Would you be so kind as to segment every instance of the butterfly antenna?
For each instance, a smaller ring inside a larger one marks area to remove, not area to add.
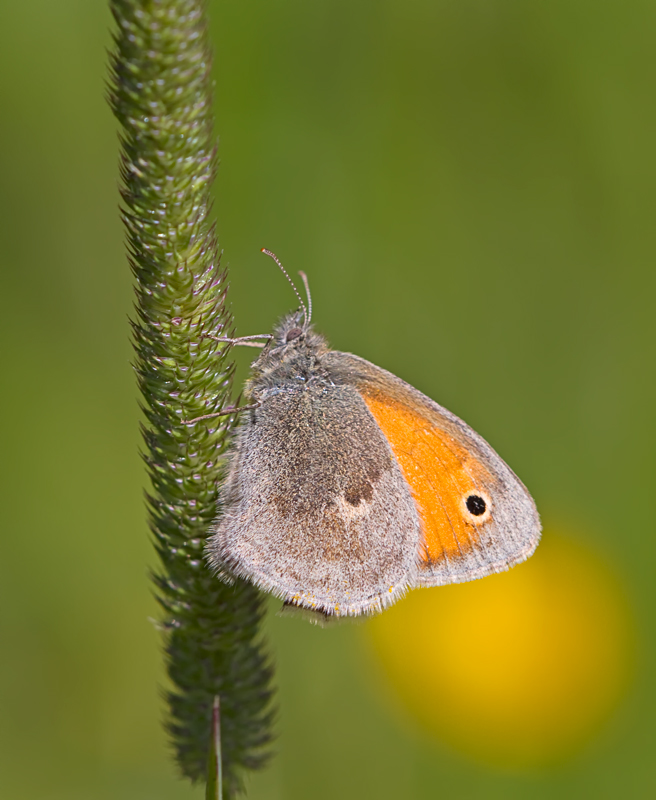
[[[312,302],[307,275],[303,271],[299,271],[298,275],[299,274],[303,282],[305,289],[307,297],[308,303],[308,311],[307,324],[309,325],[312,315]]]
[[[265,248],[260,250],[274,260],[289,282],[298,298],[304,313],[305,323],[307,325],[309,321],[308,314],[308,310],[306,305],[303,301],[294,283],[278,258],[273,252]]]

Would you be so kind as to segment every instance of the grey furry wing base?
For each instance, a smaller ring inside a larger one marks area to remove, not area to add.
[[[354,615],[381,610],[417,582],[420,523],[415,503],[387,442],[356,389],[349,385],[325,385],[276,388],[263,392],[260,407],[244,417],[237,431],[230,457],[228,475],[220,496],[221,513],[208,546],[209,559],[216,569],[246,578],[288,602],[331,615]]]

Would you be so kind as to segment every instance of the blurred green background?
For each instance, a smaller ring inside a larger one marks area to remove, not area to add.
[[[634,676],[620,703],[599,733],[559,765],[528,771],[499,770],[425,736],[378,679],[365,624],[323,630],[270,614],[267,624],[280,689],[277,755],[269,770],[250,781],[252,800],[347,798],[649,798],[656,796],[655,743],[654,407],[656,111],[656,6],[646,0],[553,0],[547,4],[504,0],[248,0],[211,0],[210,9],[216,52],[216,102],[221,164],[215,195],[220,239],[231,272],[232,300],[239,333],[263,332],[295,303],[289,287],[259,248],[272,247],[292,273],[305,269],[313,291],[315,323],[336,348],[353,351],[403,377],[468,421],[492,443],[529,486],[545,519],[564,520],[582,544],[610,564],[631,611],[636,641]],[[154,561],[145,525],[136,397],[127,322],[133,300],[118,214],[116,125],[103,99],[110,20],[104,0],[33,0],[0,5],[0,218],[2,249],[2,555],[0,566],[0,796],[17,800],[170,800],[203,796],[176,778],[160,726],[162,670],[147,569]]]

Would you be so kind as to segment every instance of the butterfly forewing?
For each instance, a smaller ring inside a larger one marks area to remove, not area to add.
[[[539,542],[540,524],[535,506],[527,490],[506,464],[480,436],[454,415],[394,375],[356,356],[343,353],[329,353],[326,358],[344,377],[356,385],[372,415],[383,432],[410,487],[421,519],[422,535],[418,581],[419,585],[436,585],[470,580],[503,570],[527,558]]]

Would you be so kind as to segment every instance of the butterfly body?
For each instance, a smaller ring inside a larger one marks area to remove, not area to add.
[[[256,361],[245,393],[255,407],[243,414],[235,434],[219,501],[220,513],[207,548],[210,562],[220,574],[244,577],[292,605],[330,616],[353,616],[381,611],[411,587],[463,581],[506,569],[529,556],[538,543],[540,526],[534,503],[523,485],[487,443],[458,418],[392,374],[356,356],[335,351],[296,314],[291,314],[275,329],[273,338]]]

